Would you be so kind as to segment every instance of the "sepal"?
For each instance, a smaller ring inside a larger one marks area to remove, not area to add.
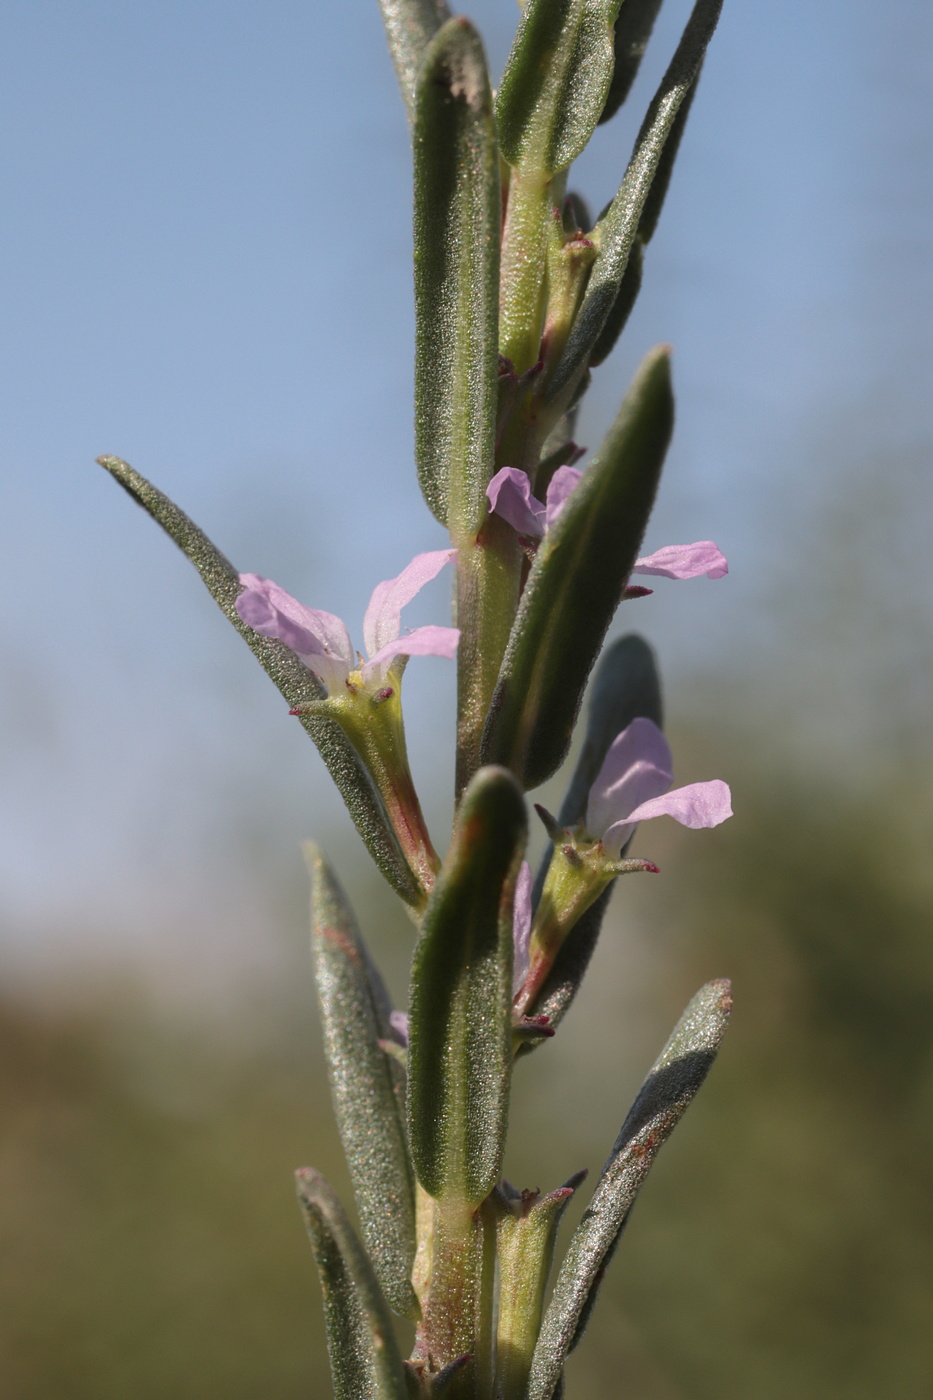
[[[562,1187],[543,1196],[538,1191],[502,1192],[506,1207],[501,1213],[498,1226],[499,1292],[499,1314],[497,1338],[496,1400],[522,1400],[541,1321],[544,1296],[553,1260],[557,1231],[565,1209],[576,1188],[587,1175],[585,1170],[575,1174]]]

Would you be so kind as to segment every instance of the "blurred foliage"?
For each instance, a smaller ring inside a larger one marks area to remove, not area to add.
[[[824,1400],[926,1400],[933,1388],[933,1239],[931,1161],[933,1078],[933,903],[911,799],[880,780],[872,800],[808,789],[777,769],[735,781],[737,818],[715,833],[666,834],[665,876],[621,891],[591,978],[561,1035],[522,1067],[515,1121],[520,1171],[534,1161],[545,1190],[582,1163],[598,1168],[646,1064],[692,991],[710,976],[733,976],[737,1008],[720,1062],[656,1167],[606,1282],[594,1322],[568,1373],[570,1400],[624,1396],[634,1400]],[[324,1171],[348,1199],[311,1013],[269,1039],[198,1034],[149,1013],[129,995],[101,992],[98,1004],[57,1012],[9,1002],[0,1011],[0,1369],[3,1400],[188,1400],[329,1395],[317,1284],[290,1186],[291,1169],[307,1162]],[[632,973],[621,931],[642,924],[655,986],[628,988],[624,1005],[661,1002],[630,1034],[620,1062],[616,1026],[602,1034],[595,1011]],[[577,1046],[590,1046],[583,1091],[578,1076]]]

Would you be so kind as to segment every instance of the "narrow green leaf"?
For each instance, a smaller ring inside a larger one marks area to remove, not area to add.
[[[450,850],[426,906],[413,963],[408,1056],[409,1138],[417,1177],[428,1194],[473,1209],[486,1197],[498,1178],[504,1142],[511,1067],[512,894],[527,830],[523,797],[512,775],[501,769],[485,768],[478,772],[462,797]]]
[[[681,40],[647,114],[619,191],[592,235],[600,247],[580,309],[562,356],[547,383],[546,395],[550,402],[565,397],[589,362],[591,354],[616,301],[649,194],[660,166],[665,145],[675,128],[678,112],[697,74],[720,13],[723,0],[697,0]]]
[[[414,125],[414,214],[416,338],[416,449],[419,477],[426,502],[459,546],[475,535],[486,512],[485,489],[494,467],[497,390],[498,321],[499,171],[491,91],[481,41],[468,20],[449,20],[428,46],[418,80]]]
[[[731,1008],[731,990],[728,981],[720,980],[705,985],[689,1003],[674,1032],[645,1081],[627,1117],[562,1264],[534,1354],[526,1400],[551,1400],[567,1356],[581,1336],[594,1294],[629,1213],[656,1155],[702,1084],[714,1060],[727,1025]]]
[[[643,536],[673,424],[673,402],[668,349],[660,346],[646,357],[612,428],[552,530],[540,545],[522,597],[483,736],[483,761],[508,766],[526,788],[536,787],[554,772],[566,754],[586,681],[625,588]]]
[[[406,1134],[395,1089],[397,1071],[379,1043],[392,1037],[387,993],[363,943],[354,918],[338,882],[319,851],[309,844],[305,849],[312,880],[312,952],[323,1027],[325,1052],[336,1120],[349,1167],[363,1239],[385,1297],[396,1312],[417,1321],[420,1310],[410,1281],[415,1253],[414,1185],[407,1151]]]
[[[657,227],[671,180],[677,156],[698,86],[702,69],[702,59],[697,73],[678,110],[661,154],[655,175],[644,206],[638,228],[638,239],[644,246],[649,243]]]
[[[502,153],[511,166],[547,179],[565,168],[582,152],[596,127],[609,92],[614,63],[613,28],[621,0],[527,0],[503,76],[496,103]]]
[[[196,568],[213,599],[249,647],[291,708],[322,697],[324,692],[314,674],[281,642],[261,636],[241,621],[234,605],[240,589],[237,571],[204,533],[166,496],[120,458],[108,456],[97,459],[139,505],[143,507],[169,535]],[[317,746],[363,840],[380,870],[402,899],[415,906],[421,902],[420,888],[405,860],[379,798],[350,743],[335,722],[316,716],[302,716],[300,722]]]
[[[296,1173],[298,1195],[318,1269],[323,1293],[328,1350],[331,1366],[335,1400],[407,1400],[408,1390],[390,1313],[371,1266],[333,1190],[319,1173],[307,1168]]]
[[[435,34],[451,16],[445,0],[379,0],[393,63],[395,67],[410,124],[413,123],[416,81],[426,47]]]
[[[662,0],[625,0],[616,19],[614,34],[614,50],[615,62],[613,74],[605,105],[599,119],[600,124],[612,119],[628,96],[647,47]]]

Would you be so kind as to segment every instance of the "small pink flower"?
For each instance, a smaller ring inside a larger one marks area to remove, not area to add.
[[[540,540],[558,519],[570,495],[582,477],[582,471],[565,465],[555,472],[547,490],[545,504],[531,495],[529,476],[524,471],[509,467],[502,468],[491,480],[486,492],[491,510],[506,520],[524,538]],[[679,579],[693,578],[704,574],[712,580],[728,574],[727,560],[712,541],[700,541],[691,544],[666,546],[651,555],[636,560],[631,573]]]
[[[236,599],[237,612],[244,622],[262,635],[281,640],[315,673],[330,694],[340,693],[358,663],[344,622],[332,614],[300,604],[276,583],[253,573],[240,574],[243,590]],[[449,549],[419,554],[396,578],[379,583],[373,592],[364,617],[363,633],[368,659],[361,667],[363,685],[372,690],[383,685],[392,662],[399,655],[435,655],[454,658],[461,633],[455,628],[432,625],[419,627],[401,636],[401,610],[450,560],[456,551]]]
[[[639,822],[662,815],[669,815],[685,826],[696,829],[716,826],[733,815],[729,786],[719,779],[672,789],[672,756],[664,735],[650,719],[641,716],[633,720],[615,739],[590,790],[584,825],[590,834],[600,839],[607,857],[618,859],[625,844]]]

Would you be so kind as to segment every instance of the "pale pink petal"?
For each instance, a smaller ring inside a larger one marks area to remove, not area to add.
[[[728,785],[720,780],[711,780],[677,788],[643,803],[629,813],[629,819],[634,822],[668,814],[681,824],[693,829],[714,827],[732,816],[731,793]]]
[[[550,530],[562,512],[569,496],[578,484],[584,473],[566,464],[556,470],[548,486],[546,496],[545,525],[546,530]]]
[[[505,467],[495,474],[489,483],[486,492],[491,510],[507,521],[519,534],[529,538],[538,539],[543,537],[545,526],[545,506],[532,495],[528,475],[520,469]]]
[[[364,643],[368,657],[373,658],[386,644],[398,638],[401,629],[400,610],[415,597],[422,587],[435,578],[456,552],[453,548],[418,554],[396,578],[380,582],[373,591],[364,619]]]
[[[672,781],[672,758],[667,742],[658,726],[646,717],[637,717],[613,741],[590,791],[585,820],[586,829],[592,835],[602,838],[605,846],[605,834],[613,825],[625,820],[636,806],[667,791]]]
[[[330,691],[342,685],[355,662],[348,632],[341,619],[323,610],[309,608],[299,602],[273,581],[251,573],[240,574],[243,590],[236,599],[235,604],[238,614],[244,622],[262,635],[280,640],[309,666]]]
[[[648,800],[629,812],[627,820],[616,822],[605,833],[602,840],[605,853],[617,859],[625,843],[639,822],[663,815],[669,815],[682,824],[692,829],[715,826],[732,816],[731,795],[728,785],[719,779],[685,786]]]
[[[712,541],[699,541],[691,544],[667,546],[648,556],[637,559],[631,572],[675,579],[687,579],[704,575],[711,579],[718,579],[728,574],[728,564],[723,554]]]
[[[460,629],[436,625],[426,625],[388,642],[362,667],[362,679],[367,686],[381,683],[392,661],[396,656],[431,655],[451,659],[455,657],[460,637]]]
[[[396,1010],[390,1012],[389,1020],[392,1028],[403,1046],[407,1047],[408,1043],[408,1032],[409,1018],[407,1013]]]
[[[532,873],[528,861],[523,861],[517,879],[514,898],[513,913],[513,947],[514,951],[513,976],[513,995],[517,993],[526,980],[530,968],[529,948],[532,919]]]

